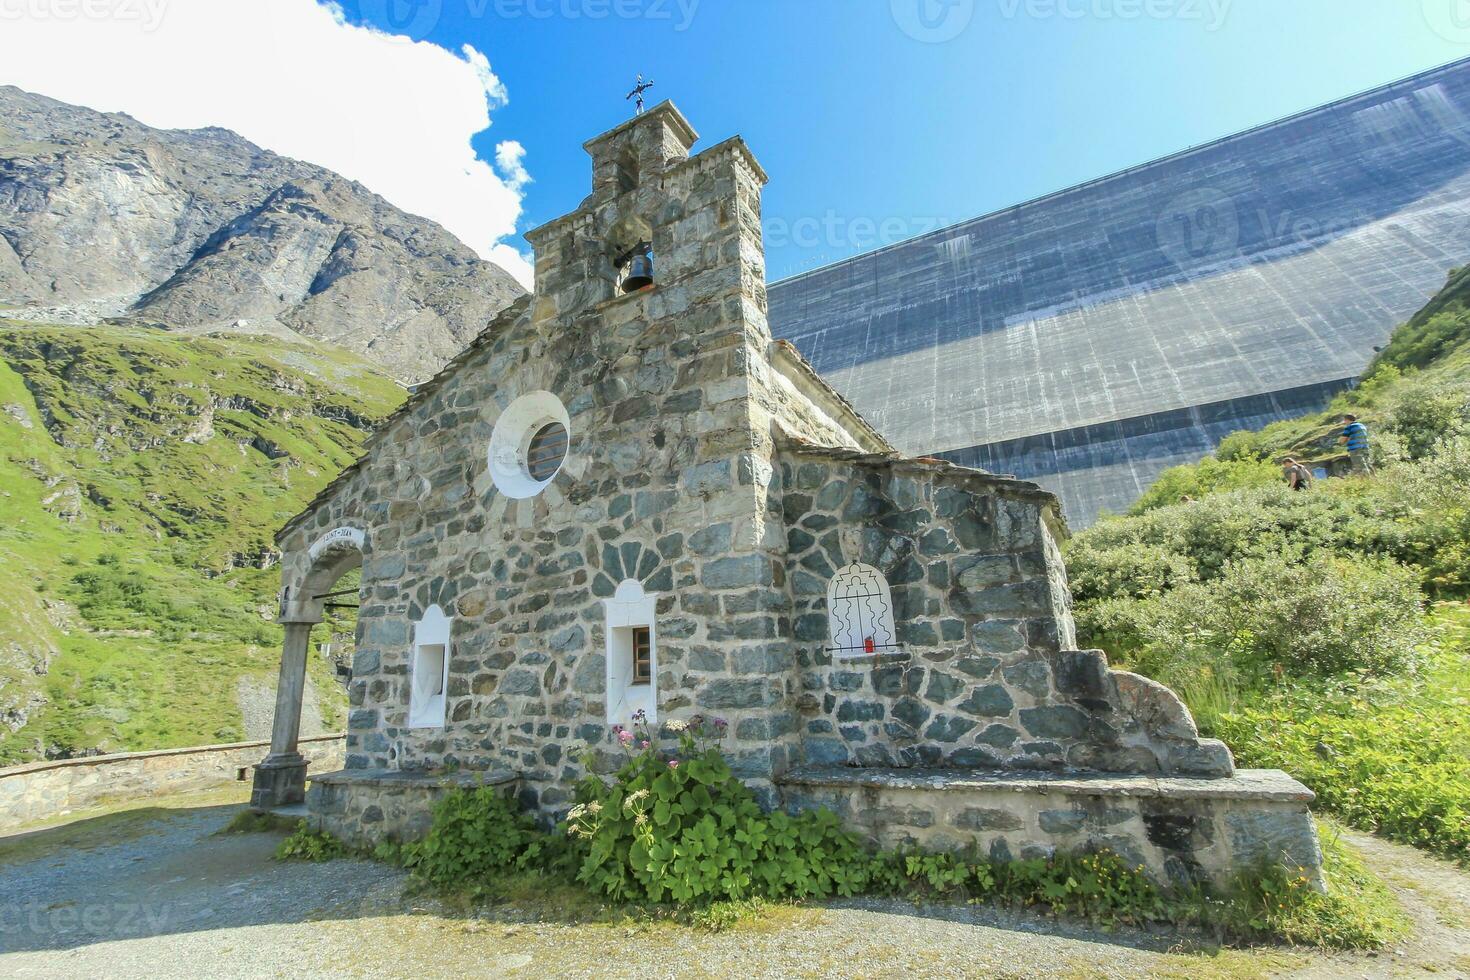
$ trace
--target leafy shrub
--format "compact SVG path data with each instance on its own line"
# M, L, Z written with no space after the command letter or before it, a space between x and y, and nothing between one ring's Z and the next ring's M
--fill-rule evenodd
M1187 557L1172 551L1160 544L1142 542L1113 548L1095 549L1080 548L1071 555L1069 580L1074 596L1082 598L1121 598L1139 599L1159 595L1177 585L1194 580L1194 570Z
M277 860L300 860L314 862L326 862L343 856L349 852L342 842L328 833L311 829L304 819L298 823L295 831L278 845L275 855Z
M402 861L426 880L439 884L461 883L499 873L534 867L545 855L545 836L538 830L532 817L522 811L508 795L492 786L454 790L435 804L430 832L420 841L403 846Z
M1207 458L1197 463L1178 466L1165 470L1130 509L1129 514L1140 514L1161 506L1178 503L1186 499L1198 499L1219 491L1276 485L1282 482L1281 469L1273 463L1265 461L1264 454L1258 454L1259 447L1246 448L1234 442L1230 448L1235 458Z
M1355 826L1470 862L1470 679L1470 608L1445 606L1435 611L1435 635L1426 669L1409 676L1389 679L1352 675L1322 683L1281 686L1259 702L1220 718L1215 732L1231 744L1241 765L1284 768L1318 794L1318 805L1329 808Z
M1418 573L1385 559L1360 559L1318 553L1298 564L1271 558L1233 560L1210 582L1188 582L1162 594L1140 600L1121 598L1092 603L1080 611L1079 622L1090 637L1107 636L1115 648L1125 650L1132 666L1169 681L1196 673L1203 665L1231 668L1226 673L1248 680L1263 680L1277 673L1295 676L1353 670L1386 673L1412 663L1415 643L1422 637Z
M632 753L610 785L593 778L581 785L578 804L568 816L568 832L584 849L578 879L614 900L691 903L756 897L801 898L856 894L866 885L864 853L853 836L843 831L836 816L824 810L790 816L780 811L764 814L752 793L733 774L717 746L725 725L696 719L688 726L670 723L680 741L677 755L670 759L658 751L653 733L641 722L635 731L619 730L620 741Z

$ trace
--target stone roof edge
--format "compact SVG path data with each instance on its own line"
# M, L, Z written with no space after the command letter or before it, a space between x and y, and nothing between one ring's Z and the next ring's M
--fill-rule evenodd
M659 116L667 115L671 123L688 145L693 145L700 138L687 119L671 99L665 99L635 116L585 141L582 145L584 150L591 152L592 147L616 135Z
M791 366L833 400L836 405L854 421L886 451L897 453L896 447L875 427L834 387L822 376L789 340L777 339L770 344L776 355L773 361L778 359ZM782 365L777 364L778 371Z
M886 469L930 475L940 475L1035 501L1048 507L1060 522L1060 502L1056 495L1035 483L959 465L933 457L910 457L897 453L872 453L814 443L791 434L782 434L781 446L800 455L823 457L873 469Z
M530 292L514 301L494 316L490 322L461 352L451 359L430 379L417 387L403 404L383 420L363 442L361 455L322 488L302 510L287 520L276 533L274 540L277 544L303 519L315 512L319 506L334 496L337 490L362 468L380 439L392 426L430 398L476 354L483 349L506 327L526 315L535 296Z
M769 182L769 177L741 135L735 135L671 165L664 172L665 176L673 174L684 168L699 164L711 163L722 157L732 154L739 156L763 185Z

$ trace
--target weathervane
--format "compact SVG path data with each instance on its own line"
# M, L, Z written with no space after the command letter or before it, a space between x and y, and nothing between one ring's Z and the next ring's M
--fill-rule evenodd
M641 73L637 77L637 82L634 89L625 97L628 100L636 99L636 110L635 115L641 115L644 111L644 102L643 93L655 84L652 80L645 82Z

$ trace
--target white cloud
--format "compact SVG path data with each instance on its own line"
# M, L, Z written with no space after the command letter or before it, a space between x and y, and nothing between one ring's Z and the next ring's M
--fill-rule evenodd
M484 54L467 45L459 53L347 23L339 6L307 0L104 0L78 5L0 0L0 82L102 111L125 111L147 125L165 128L225 127L268 149L325 167L358 181L406 211L437 221L475 250L530 285L531 265L513 243L526 175L521 144L507 139L496 149L504 177L475 155L469 139L490 126L490 110L505 103L508 93Z
M502 177L512 189L518 191L532 179L524 166L525 148L519 141L509 140L498 143L495 154L496 164Z

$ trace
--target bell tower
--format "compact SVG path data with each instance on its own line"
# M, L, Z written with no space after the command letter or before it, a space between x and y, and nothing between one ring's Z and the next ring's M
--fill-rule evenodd
M536 253L536 318L583 315L622 296L643 295L642 313L654 320L685 310L694 300L687 290L694 280L723 281L728 299L744 291L758 303L744 312L758 316L760 332L765 333L764 260L760 237L760 191L767 176L738 136L691 156L698 135L673 102L665 101L583 144L592 161L591 192L576 210L526 234Z

